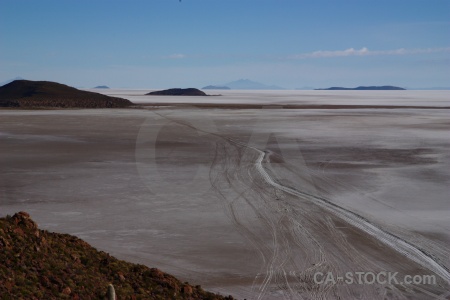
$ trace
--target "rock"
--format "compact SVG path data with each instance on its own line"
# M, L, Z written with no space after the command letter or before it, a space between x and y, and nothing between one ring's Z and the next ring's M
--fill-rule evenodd
M31 219L29 214L25 212L21 211L21 212L14 214L12 218L14 223L19 226L29 229L34 229L35 231L38 227L36 223L32 220Z
M182 292L187 295L190 295L194 292L193 291L192 287L188 285L184 285L182 289Z
M4 237L0 236L0 248L4 247L9 249L10 247L10 243L9 245L8 239L7 241Z
M151 275L152 277L160 279L164 279L164 273L158 269L156 268L152 268L151 270L150 268Z
M70 295L72 291L71 291L70 287L65 287L62 291L62 293L66 295Z
M123 273L122 272L118 272L118 277L121 282L124 282L125 281L125 277Z
M75 254L71 254L71 257L73 261L77 263L81 263L81 261L79 255Z
M41 247L43 247L47 246L47 239L46 241L45 236L44 238L43 236L39 238L38 243Z
M19 227L18 227L14 229L13 232L14 233L19 236L23 236L25 234L23 230Z
M50 287L51 285L51 283L49 279L47 278L49 277L43 276L40 277L40 282L42 285L42 286L46 287Z

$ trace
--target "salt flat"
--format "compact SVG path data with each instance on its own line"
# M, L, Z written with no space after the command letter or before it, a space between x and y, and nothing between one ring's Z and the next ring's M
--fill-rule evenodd
M68 110L0 110L0 147L1 151L0 210L3 215L25 210L45 229L74 234L117 257L158 267L179 277L212 290L252 299L372 298L377 297L423 299L425 295L444 293L450 286L440 277L436 285L401 286L369 285L317 285L311 280L314 272L394 271L403 274L435 274L427 266L411 260L378 239L355 227L307 197L298 197L267 184L255 165L260 154L251 147L267 152L261 165L275 181L284 186L322 198L362 217L370 223L427 253L445 269L449 269L450 222L449 183L450 176L449 127L449 109L282 109L276 105L287 104L389 105L450 107L449 91L388 91L384 92L334 91L219 91L220 97L168 97L142 96L146 91L107 90L102 92L123 97L139 103L167 103L168 107L147 105L145 109ZM238 109L198 108L194 104L205 102L230 104L243 103L274 105L263 109ZM188 103L189 107L169 106L179 102Z
M125 90L108 89L104 90L94 89L88 89L91 91L112 96L122 97L130 100L135 103L146 103L153 102L176 103L180 102L187 103L201 103L205 102L218 104L222 103L229 104L273 104L277 105L286 104L299 104L306 105L310 104L319 105L323 104L346 105L371 105L424 106L449 106L449 91L445 90L437 91L408 90L400 91L334 91L318 90L302 91L284 90L262 91L240 90L206 90L207 95L223 95L205 98L200 96L187 97L180 99L180 97L156 96L144 95L152 90Z

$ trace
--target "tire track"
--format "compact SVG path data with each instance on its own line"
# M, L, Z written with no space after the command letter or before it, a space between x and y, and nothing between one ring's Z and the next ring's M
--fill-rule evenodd
M247 147L258 152L259 156L255 164L257 169L263 177L267 183L289 194L309 199L320 206L337 215L348 223L362 230L392 248L401 253L407 257L438 275L448 283L450 283L450 272L444 267L435 261L426 253L404 240L396 236L377 227L361 216L335 204L326 199L281 185L274 181L263 167L262 163L267 153L256 148L237 142L234 143L240 143L243 147Z
M323 299L363 295L367 298L378 297L388 292L380 287L366 287L359 293L348 286L324 285L313 284L312 275L314 271L328 271L338 274L336 267L340 264L334 253L314 237L321 229L329 232L328 237L335 241L334 249L351 261L353 254L358 254L359 261L364 260L363 256L343 238L331 237L336 231L331 220L321 225L315 224L314 216L308 216L308 211L302 212L302 208L293 208L300 204L283 202L284 195L309 202L329 212L334 216L381 242L385 245L437 274L448 283L450 278L448 270L440 265L429 255L413 245L390 233L379 228L361 216L335 204L324 198L279 184L269 174L262 164L268 153L225 136L199 129L187 123L155 112L158 115L177 123L225 140L227 144L217 143L214 161L210 169L210 182L223 201L223 206L237 228L257 250L263 261L262 269L255 278L253 288L256 299L272 299L281 297L285 299ZM405 292L410 293L403 287L389 286L391 295L395 295L400 299L406 299ZM266 231L271 240L270 244L255 228L259 226ZM284 292L276 297L271 294L269 287L276 287ZM302 272L289 276L288 265ZM258 224L251 223L248 212L257 217ZM307 268L305 262L318 262ZM247 162L242 158L247 155L248 160L253 159L253 162ZM306 256L299 260L298 253ZM225 192L228 188L232 193Z

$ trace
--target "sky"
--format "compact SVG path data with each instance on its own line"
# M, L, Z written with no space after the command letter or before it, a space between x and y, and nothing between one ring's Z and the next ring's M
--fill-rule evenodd
M127 1L111 0L28 0L0 0L0 82L20 76L26 79L55 81L77 87L90 87L105 85L116 88L143 88L200 87L212 84L221 84L240 79L246 79L291 89L308 87L321 88L333 86L392 85L410 88L450 87L450 0L316 0L312 1L266 0L131 0Z

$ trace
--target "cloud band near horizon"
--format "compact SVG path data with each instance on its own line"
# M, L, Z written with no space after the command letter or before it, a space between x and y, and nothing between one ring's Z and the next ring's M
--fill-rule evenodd
M321 50L308 53L303 53L287 57L290 59L296 59L319 58L343 57L356 56L365 56L388 55L404 55L425 54L429 53L450 52L450 47L436 48L408 49L402 48L391 50L370 50L366 47L359 49L350 48L343 50L325 51Z
M268 56L266 55L261 57L267 59L274 58L283 60L285 59L292 60L296 60L312 58L333 58L340 57L363 56L379 56L402 55L415 55L420 54L443 53L450 53L450 47L430 48L420 48L410 49L402 48L390 50L371 50L366 47L360 49L350 48L343 50L320 50L312 52L296 54L283 57ZM176 59L174 60L189 58L225 58L229 56L225 55L203 54L192 55L188 55L180 53L177 53L161 57L165 59ZM241 56L242 57L251 57L251 55ZM236 55L230 55L230 57L236 57Z

